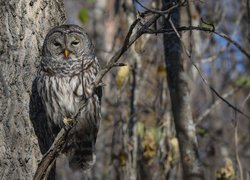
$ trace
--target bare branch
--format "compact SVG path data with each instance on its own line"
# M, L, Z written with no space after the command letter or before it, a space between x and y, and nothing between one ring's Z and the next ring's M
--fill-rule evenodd
M56 158L63 148L67 137L68 133L71 129L76 123L73 126L67 129L61 129L61 130L58 134L55 140L48 151L46 153L43 157L39 164L34 177L34 180L41 180L48 177L49 171L53 166Z
M239 113L248 119L250 119L250 116L242 111L242 110L239 109L224 98L222 97L218 91L214 89L215 88L211 86L204 77L202 73L195 63L193 62L191 58L189 58L192 64L198 72L202 80L207 87L209 87L212 92L216 94L215 95L219 98L231 108Z
M210 112L222 102L224 102L220 100L222 99L219 99L217 100L207 109L197 118L197 122L195 123L196 127L204 118L208 116ZM223 98L225 99L235 94L235 92L236 92L243 86L238 86L240 87L237 87L222 95Z
M193 26L185 27L187 26L184 26L180 27L176 27L177 31L190 31L195 30L209 32L213 33L221 37L227 41L232 44L238 49L250 60L250 55L242 46L227 35L223 33L218 32L214 30L212 29L214 28L200 27ZM173 29L160 29L155 31L150 29L151 30L146 30L145 34L146 33L152 34L159 33L175 33Z
M241 106L242 108L243 110L246 103L250 98L250 92L244 100Z
M197 30L206 31L214 33L221 37L222 37L228 41L228 42L233 44L234 45L243 53L247 56L250 61L250 54L235 41L233 40L228 36L223 33L216 32L213 27L211 30L210 28L198 27L193 26L185 27L180 27L176 28L173 23L172 24L170 19L170 22L172 29L163 29L157 30L154 32L153 33L175 33L176 35L180 40L182 42L179 34L178 31ZM220 95L220 93L213 88L207 81L200 70L197 66L193 61L190 56L190 54L185 47L183 43L182 43L182 47L183 46L188 57L192 64L198 72L202 80L207 87L209 87L212 92L216 94L217 98L218 97L231 108L239 113L245 117L249 119L250 119L250 116L245 113L236 107ZM153 30L151 30L146 33L152 33L152 31Z
M145 6L137 0L134 1L137 3L143 8L148 11L152 13L161 15L162 17L164 14L168 14L170 12L169 9L165 10L162 10L152 9ZM180 5L179 4L175 4L175 2L172 3L173 6L171 8L175 7L177 5L178 6L183 6L188 2L185 0L184 1L180 3Z
M170 19L170 22L173 29L177 36L180 40L188 57L192 64L198 72L202 80L207 87L209 87L212 92L225 103L231 108L239 113L245 117L249 119L250 119L250 116L245 113L241 110L232 104L224 98L222 97L218 91L214 89L214 87L210 85L208 81L207 81L202 73L198 67L192 59L189 52L188 51L181 39L179 34L176 30L178 29L174 26L173 22L172 24ZM243 51L244 49L229 37L228 36L223 34L225 38L226 37L227 37L226 40L230 40L229 42L234 44L234 43L238 45ZM216 32L216 34L220 35L221 33ZM215 32L213 27L213 31L212 29L211 32Z
M240 159L239 152L238 135L238 120L236 116L236 112L235 110L235 115L234 119L235 117L234 122L235 120L234 129L234 144L235 152L235 156L238 166L240 176L240 180L243 180L243 172L242 165Z

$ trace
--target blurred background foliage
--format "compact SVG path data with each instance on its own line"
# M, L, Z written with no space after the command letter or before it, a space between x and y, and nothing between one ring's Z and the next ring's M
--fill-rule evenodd
M167 73L164 62L162 34L155 35L144 35L121 57L120 62L124 62L128 66L112 69L104 79L105 86L102 104L102 121L97 142L97 161L93 171L93 179L181 179L181 170L179 148L171 111L171 105L166 81ZM243 172L244 179L250 179L250 121L236 112L223 102L207 87L187 56L183 53L185 61L185 70L187 71L192 102L192 112L196 127L200 157L205 170L206 179L235 179L240 178L240 173ZM223 97L245 113L249 115L250 99L250 61L239 50L222 38L211 33L199 31L187 32L181 33L185 47L190 51L192 60L197 66L211 86L217 90ZM145 11L140 5L131 0L65 0L65 5L67 16L67 23L82 25L91 37L96 48L96 52L102 67L121 46L130 25L140 12ZM181 8L181 24L187 26L214 27L218 31L226 34L241 45L249 54L250 50L250 21L249 16L250 12L248 0L212 0L208 1L189 1L187 6ZM142 4L150 8L161 9L161 1L153 0L140 0ZM237 136L238 141L234 142Z

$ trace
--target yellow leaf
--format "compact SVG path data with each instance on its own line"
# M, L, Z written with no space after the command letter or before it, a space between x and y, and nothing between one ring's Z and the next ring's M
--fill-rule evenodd
M136 126L138 135L142 138L144 135L145 127L143 123L142 122L138 122Z
M235 177L235 171L234 169L232 160L228 158L226 158L225 161L224 167L223 167L220 169L216 171L216 180L233 180Z
M179 148L178 141L176 137L175 137L170 140L170 144L172 149L175 153L179 153Z
M144 137L143 141L143 145L144 149L143 156L149 161L156 156L156 144L154 136L155 135L151 132L147 132Z
M143 42L142 38L140 38L135 42L134 47L135 51L139 54L143 53L145 51L143 49L145 44L143 44Z
M127 79L128 79L129 75L130 69L128 65L121 67L118 71L116 78L116 82L119 89L121 89Z
M169 143L170 145L170 151L169 155L168 160L171 164L174 164L178 161L179 157L179 146L178 141L176 137L172 137L174 138L171 138Z

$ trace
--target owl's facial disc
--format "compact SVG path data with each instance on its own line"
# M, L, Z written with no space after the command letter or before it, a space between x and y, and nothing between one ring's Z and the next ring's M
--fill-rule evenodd
M50 35L48 39L49 39L49 43L47 43L47 50L48 50L51 57L55 60L60 61L76 60L83 59L80 57L84 56L88 56L93 54L94 53L93 46L87 34L75 31L61 31L63 32L57 31Z

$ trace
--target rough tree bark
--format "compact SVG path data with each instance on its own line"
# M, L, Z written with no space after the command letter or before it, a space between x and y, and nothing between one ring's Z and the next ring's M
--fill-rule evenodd
M45 152L49 143L46 144L46 138L43 138L44 130L44 114L39 103L36 92L35 85L32 89L32 82L36 73L40 60L39 55L44 38L48 30L53 26L58 25L63 23L65 19L64 12L63 1L59 0L43 0L39 1L35 0L0 0L0 85L0 165L0 179L31 179L34 175L38 163L41 157L41 153ZM33 100L30 98L32 93Z
M177 34L164 34L164 46L165 60L167 71L167 79L169 87L172 109L176 132L179 143L181 159L183 171L183 179L204 179L203 174L200 163L198 153L198 146L197 142L195 126L193 120L190 102L191 104L188 83L188 76L184 69L184 65L183 61L184 59L181 55L182 49L181 42ZM180 9L178 8L171 13L170 18L176 28L180 23ZM164 9L167 9L172 0L162 0ZM165 24L166 28L174 28L170 23L169 19L165 18Z

